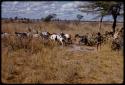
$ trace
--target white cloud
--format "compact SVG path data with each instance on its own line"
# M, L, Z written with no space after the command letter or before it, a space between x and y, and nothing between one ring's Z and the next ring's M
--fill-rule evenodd
M53 6L53 7L57 5L54 3L50 5Z
M82 3L84 2L74 1L72 2L67 3L63 5L62 4L62 8L75 8Z
M14 5L18 4L18 1L14 1L13 3Z
M62 5L60 9L62 11L72 12L70 11L74 12L73 11L75 12L77 7L78 7L79 3L80 4L84 2L74 1L73 2L69 2Z
M69 3L71 2L67 3L63 5L62 6L63 9L70 8L72 8L73 7L73 3Z
M43 13L48 14L49 14L49 10L47 10Z
M26 11L30 11L31 10L30 7L27 7Z
M43 5L43 6L41 7L45 9L49 7L45 5Z

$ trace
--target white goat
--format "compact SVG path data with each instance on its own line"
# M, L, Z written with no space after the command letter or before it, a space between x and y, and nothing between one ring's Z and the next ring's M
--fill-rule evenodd
M72 43L71 36L70 34L64 34L64 36L67 42L70 43L68 42Z
M58 41L63 45L64 45L65 40L64 39L60 34L52 34L50 37L51 40Z
M56 41L57 39L57 34L52 34L51 36L50 34L50 39Z
M62 46L63 44L64 46L65 40L61 35L57 35L57 39L60 43L61 41Z

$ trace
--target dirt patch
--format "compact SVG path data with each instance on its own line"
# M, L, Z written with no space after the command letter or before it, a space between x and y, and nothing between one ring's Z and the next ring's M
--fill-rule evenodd
M72 46L68 47L67 51L76 52L80 51L85 52L93 52L97 51L96 48L96 47L85 46L83 45L84 46L78 45L70 45Z

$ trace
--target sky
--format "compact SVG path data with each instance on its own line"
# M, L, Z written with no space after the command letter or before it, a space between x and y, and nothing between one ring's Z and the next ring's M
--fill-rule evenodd
M83 5L87 3L88 2L82 1L3 1L2 4L2 18L7 18L14 17L18 16L16 17L24 18L39 19L43 18L50 14L54 14L53 13L57 14L56 18L63 19L72 20L77 19L77 14L78 14L85 16L81 19L83 20L96 20L94 19L93 18L97 15L95 14L90 14L84 13L78 10L78 6L82 4L83 4ZM104 18L104 21L112 21L112 16L108 16ZM118 20L123 20L123 18L119 17L118 16ZM98 19L100 18L96 19L97 20L100 20Z

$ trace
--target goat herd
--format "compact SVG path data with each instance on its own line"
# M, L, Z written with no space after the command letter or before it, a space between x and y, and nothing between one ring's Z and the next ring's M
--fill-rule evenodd
M83 45L91 46L96 45L98 50L99 45L101 47L102 44L107 42L110 38L112 41L111 49L112 48L114 50L118 50L122 47L123 43L123 28L119 31L118 31L115 33L106 31L105 32L104 34L99 33L101 32L95 33L87 33L84 35L75 34L75 36L71 36L71 34L66 34L62 32L61 33L57 33L41 32L37 33L27 32L15 32L14 35L18 38L20 39L27 38L36 38L46 40L55 41L53 42L58 42L62 45L65 46L71 44L76 44L76 43L80 45L82 44ZM14 34L7 33L6 32L2 32L1 35L2 39L10 36ZM122 34L122 39L120 35Z

